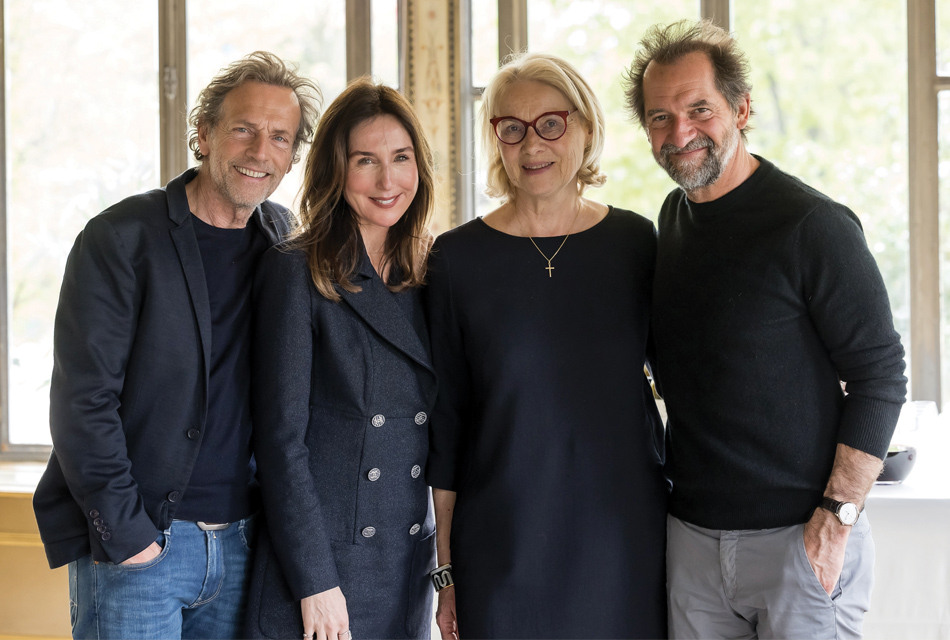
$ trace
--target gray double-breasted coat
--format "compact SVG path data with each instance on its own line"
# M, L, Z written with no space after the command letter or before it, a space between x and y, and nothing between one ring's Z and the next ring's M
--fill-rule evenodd
M429 637L433 590L426 574L434 565L434 524L424 472L428 443L428 415L437 390L418 290L392 294L376 274L365 255L354 283L363 289L356 294L340 290L342 302L327 301L314 287L305 256L301 251L273 248L261 260L254 289L255 321L254 382L252 400L257 461L266 521L259 542L248 606L247 633L253 637L301 637L300 599L339 586L345 596L353 637Z

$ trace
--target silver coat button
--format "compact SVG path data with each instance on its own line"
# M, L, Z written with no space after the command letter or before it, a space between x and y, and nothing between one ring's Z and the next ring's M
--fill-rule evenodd
M424 412L420 412L416 414L414 420L417 425L421 425L425 423L427 419L427 414Z
M385 423L385 417L381 414L375 414L372 419L372 425L377 428L383 426Z
M361 535L366 538L372 538L376 533L375 527L369 526L361 530Z
M373 468L368 472L367 476L370 481L374 482L380 478L381 474L380 470L377 468Z
M414 535L418 533L421 529L421 527L419 524L415 524L410 528L409 533L410 535Z
M421 467L418 465L414 465L411 469L411 477L415 479L416 478L418 478L421 474Z

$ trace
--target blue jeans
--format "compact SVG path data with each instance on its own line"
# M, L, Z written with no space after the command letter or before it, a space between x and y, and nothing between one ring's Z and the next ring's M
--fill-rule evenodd
M94 639L237 638L241 635L249 581L255 522L253 517L232 524L225 530L203 531L193 522L176 521L157 538L163 550L157 557L146 563L130 565L95 562L89 555L68 564L72 632L75 639Z

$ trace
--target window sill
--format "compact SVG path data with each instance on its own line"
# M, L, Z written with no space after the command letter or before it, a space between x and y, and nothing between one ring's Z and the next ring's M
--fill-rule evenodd
M0 494L26 495L32 495L46 466L45 462L10 461L12 462L0 462Z

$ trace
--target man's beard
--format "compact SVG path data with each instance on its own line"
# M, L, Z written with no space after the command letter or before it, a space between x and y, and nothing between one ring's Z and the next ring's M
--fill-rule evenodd
M721 145L717 145L710 137L700 134L681 149L670 143L663 144L655 160L681 188L688 194L696 190L711 186L718 180L734 156L738 146L739 130L731 127ZM698 150L704 148L708 149L699 165L685 161L674 161L671 154Z

